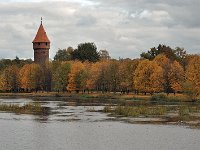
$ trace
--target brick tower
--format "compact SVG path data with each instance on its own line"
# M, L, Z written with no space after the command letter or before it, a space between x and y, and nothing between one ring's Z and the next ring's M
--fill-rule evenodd
M41 19L41 23L38 30L36 35L32 43L33 43L34 55L34 62L41 65L42 66L44 66L46 61L49 61L49 54L50 44L50 40L48 38L44 28L42 24L42 17Z

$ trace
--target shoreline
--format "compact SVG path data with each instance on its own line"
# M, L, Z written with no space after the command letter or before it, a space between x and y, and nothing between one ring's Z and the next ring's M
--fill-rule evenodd
M128 123L137 124L166 124L180 125L192 127L200 129L200 123L199 119L200 111L199 113L200 104L199 102L195 103L191 102L162 102L164 103L158 102L151 102L148 98L151 96L146 96L143 100L141 95L135 99L135 95L132 94L128 95L111 94L104 94L98 93L86 94L78 93L80 94L70 93L60 93L52 92L47 93L0 93L0 99L19 98L29 98L36 102L47 101L62 101L67 102L67 106L103 106L105 110L99 111L113 117L112 121L123 121ZM156 114L152 115L151 107L155 108L153 112L158 110L159 107L166 107L163 114ZM110 106L113 107L120 107L124 108L118 112L115 110L111 110L105 108ZM183 115L179 117L178 112L183 104L187 107L182 110ZM139 114L134 114L139 110ZM96 111L92 109L87 111ZM126 112L129 108L130 112ZM191 112L188 111L191 109ZM170 107L170 112L169 110Z

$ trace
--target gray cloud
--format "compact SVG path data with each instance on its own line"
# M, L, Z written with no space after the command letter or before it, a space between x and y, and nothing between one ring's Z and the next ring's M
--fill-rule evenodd
M57 1L51 0L47 1L43 0L30 1L14 0L8 1L0 1L0 54L0 58L14 58L16 55L21 58L33 58L32 41L36 33L40 23L40 17L43 17L44 26L51 41L50 55L52 59L59 47L60 48L64 48L71 46L75 48L79 43L86 42L93 42L97 45L98 49L107 49L112 57L117 58L121 57L124 58L128 57L133 58L139 57L140 53L160 44L166 44L173 47L173 48L177 46L183 47L190 53L199 53L200 43L200 16L198 13L200 4L199 0L169 0L165 1L159 0L95 0L75 0L72 2L69 0Z

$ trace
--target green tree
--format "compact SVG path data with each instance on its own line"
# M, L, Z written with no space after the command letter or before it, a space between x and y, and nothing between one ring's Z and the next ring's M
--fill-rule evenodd
M153 60L156 56L160 54L164 54L166 57L172 61L177 60L175 61L181 62L182 65L184 62L184 61L186 54L186 50L185 52L184 48L177 47L175 50L168 46L164 45L161 45L161 44L157 47L158 48L154 47L149 50L150 51L144 52L140 55L141 57L146 59Z
M67 61L72 60L72 55L73 51L74 51L72 47L68 47L67 49L60 49L57 51L55 57L54 55L54 60L57 61Z
M72 55L74 60L86 61L95 62L99 60L100 58L99 54L98 54L96 45L93 43L82 43L78 45L78 48L73 51Z
M53 90L57 91L58 92L63 91L63 93L66 89L66 87L68 83L68 76L70 72L71 67L71 63L67 62L65 62L59 63L55 62L53 63L53 67L52 71L53 73L52 82Z

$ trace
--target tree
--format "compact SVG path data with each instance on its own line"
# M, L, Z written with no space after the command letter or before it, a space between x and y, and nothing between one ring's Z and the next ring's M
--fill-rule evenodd
M197 55L195 56L191 59L190 60L186 68L186 82L185 86L189 86L184 88L187 89L186 93L190 93L191 98L194 100L200 95L200 55Z
M169 73L169 78L171 89L172 89L174 93L181 92L183 90L182 85L183 87L184 77L184 70L182 66L176 61L175 61L171 63Z
M100 49L99 54L101 60L106 60L110 59L109 52L106 50L101 50Z
M5 85L4 78L1 72L0 77L0 91L4 91L5 89Z
M107 72L108 71L106 76L108 80L109 90L109 91L113 91L114 92L119 91L120 83L119 68L119 62L115 60L111 61L110 62L108 68Z
M8 67L5 69L4 70L1 75L1 81L0 86L1 84L1 90L5 91L9 91L16 92L19 90L19 71L18 67L13 65L13 66Z
M171 64L171 63L170 59L165 56L167 55L162 54L158 54L160 55L157 55L153 61L155 61L161 68L162 66L163 72L163 85L164 93L165 91L168 95L170 92L174 92L173 91L171 87L169 75Z
M86 82L86 88L88 91L89 92L91 90L96 89L98 77L99 77L99 72L101 63L99 62L95 62L97 63L92 63L89 69L87 69L88 71L88 75L89 77Z
M162 84L163 82L163 71L161 67L157 65L154 61L144 60L140 62L136 70L135 69L134 78L134 87L138 90L145 93L146 94L148 92L152 94L155 92L159 92L163 90Z
M12 60L10 59L1 59L0 62L0 71L2 71L6 68L12 66L17 66L19 68L25 65L25 64L29 64L33 62L31 59L25 59L27 60L19 59L16 55L16 58Z
M84 90L86 83L87 76L86 71L84 64L78 61L76 61L72 63L71 71L70 72L68 76L69 81L68 79L68 81L67 90L71 92L74 91L78 92L77 93L81 90Z
M97 51L97 48L95 44L93 43L82 43L78 45L78 48L73 51L72 55L74 60L87 61L94 62L98 61L100 57Z
M185 52L184 48L177 47L175 50L168 46L164 45L161 45L161 44L156 48L154 47L152 48L148 51L146 53L144 52L140 55L141 57L146 59L153 60L157 55L162 54L166 56L166 57L172 61L176 60L177 61L183 63L184 63L184 61L186 54L186 50Z
M55 57L54 55L54 60L57 61L67 61L72 60L72 58L73 48L71 47L66 48L68 49L60 49L57 51Z
M164 91L168 94L172 92L174 93L182 91L182 86L184 79L184 70L180 63L176 61L172 61L165 56L164 54L159 54L161 55L156 56L153 61L155 61L161 68L162 66L163 72L163 85Z
M63 93L66 89L66 87L68 83L68 76L70 72L71 67L71 63L69 62L60 62L62 63L58 62L59 63L55 62L54 61L52 69L53 75L52 79L53 85L53 89L58 92L61 91L63 91Z
M121 92L126 93L124 92L128 93L131 89L135 89L132 81L133 80L133 76L136 69L138 65L139 61L140 60L134 59L136 60L130 60L126 59L128 60L120 60L119 64L119 68L118 72L120 77L120 86Z
M20 69L19 74L20 80L20 84L21 88L26 89L24 90L30 91L35 90L37 93L37 91L42 89L43 90L44 76L42 72L42 70L40 66L41 65L35 64L28 64L26 65L25 65Z
M176 47L174 51L174 52L176 56L176 60L179 62L183 63L185 62L181 62L186 58L187 55L186 50L184 48Z

